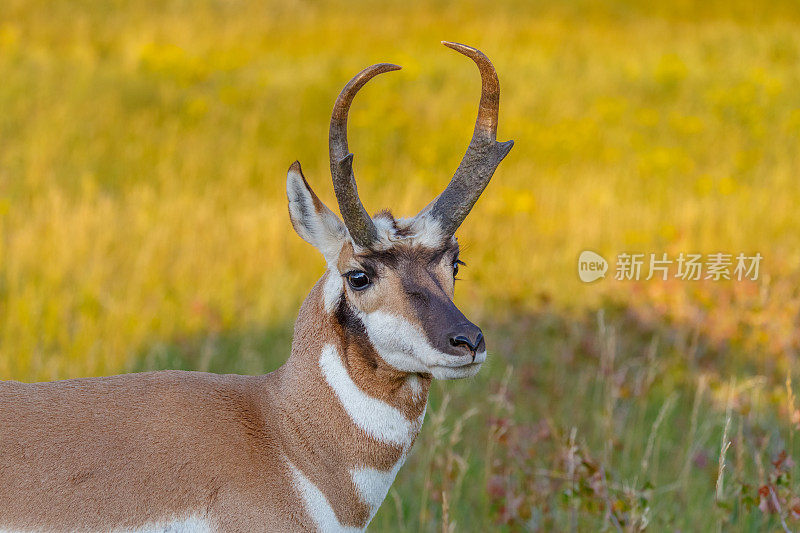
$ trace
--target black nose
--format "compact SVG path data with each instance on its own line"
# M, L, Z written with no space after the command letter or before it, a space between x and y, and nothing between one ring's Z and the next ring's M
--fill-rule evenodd
M480 329L473 324L469 324L463 326L456 332L450 336L449 341L450 345L456 348L467 348L474 357L477 352L485 350L485 345L483 335Z

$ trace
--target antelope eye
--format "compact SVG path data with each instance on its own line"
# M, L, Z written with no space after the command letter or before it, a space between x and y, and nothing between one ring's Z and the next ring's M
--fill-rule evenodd
M345 276L351 288L356 291L360 291L365 289L371 285L371 281L369 277L365 272L361 271L353 271L345 274Z
M453 264L453 275L454 277L458 274L459 270L459 265L463 265L466 264L457 259L456 259Z

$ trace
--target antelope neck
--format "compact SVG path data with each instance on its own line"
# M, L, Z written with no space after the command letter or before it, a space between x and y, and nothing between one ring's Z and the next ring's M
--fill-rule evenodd
M410 450L422 425L431 377L397 371L385 363L372 345L354 316L342 316L344 301L328 312L323 298L327 273L314 287L301 308L296 324L291 356L281 372L282 429L285 439L285 459L292 473L295 487L305 501L307 510L320 529L343 527L364 528L373 517Z

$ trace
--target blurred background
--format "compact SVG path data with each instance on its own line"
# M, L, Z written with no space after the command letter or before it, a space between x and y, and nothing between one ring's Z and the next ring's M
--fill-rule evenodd
M293 320L303 299L325 267L322 257L292 232L286 209L285 175L290 162L299 159L312 186L329 206L335 206L328 167L327 131L334 98L352 75L373 62L395 62L404 69L372 81L359 95L351 113L350 138L361 197L371 212L389 206L396 215L413 215L446 185L470 139L480 91L478 71L470 61L438 44L443 38L480 47L495 63L502 87L499 139L517 142L458 234L464 261L456 302L487 334L490 362L472 381L435 382L422 435L371 527L373 531L720 530L791 530L800 528L800 419L798 351L800 347L800 155L800 6L795 1L683 0L658 6L639 0L544 2L346 2L4 0L0 6L0 378L33 381L169 368L245 373L271 372L288 357ZM763 254L757 281L614 281L613 259L622 252ZM577 277L577 257L588 248L613 263L605 279L584 285Z

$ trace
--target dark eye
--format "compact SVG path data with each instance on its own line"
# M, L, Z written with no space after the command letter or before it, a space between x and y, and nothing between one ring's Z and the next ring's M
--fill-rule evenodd
M457 259L456 259L453 264L453 273L454 279L457 274L458 274L459 270L459 265L465 265L465 263Z
M361 271L352 271L345 274L345 276L351 288L356 291L360 291L365 289L371 285L371 281L369 277L365 272Z

